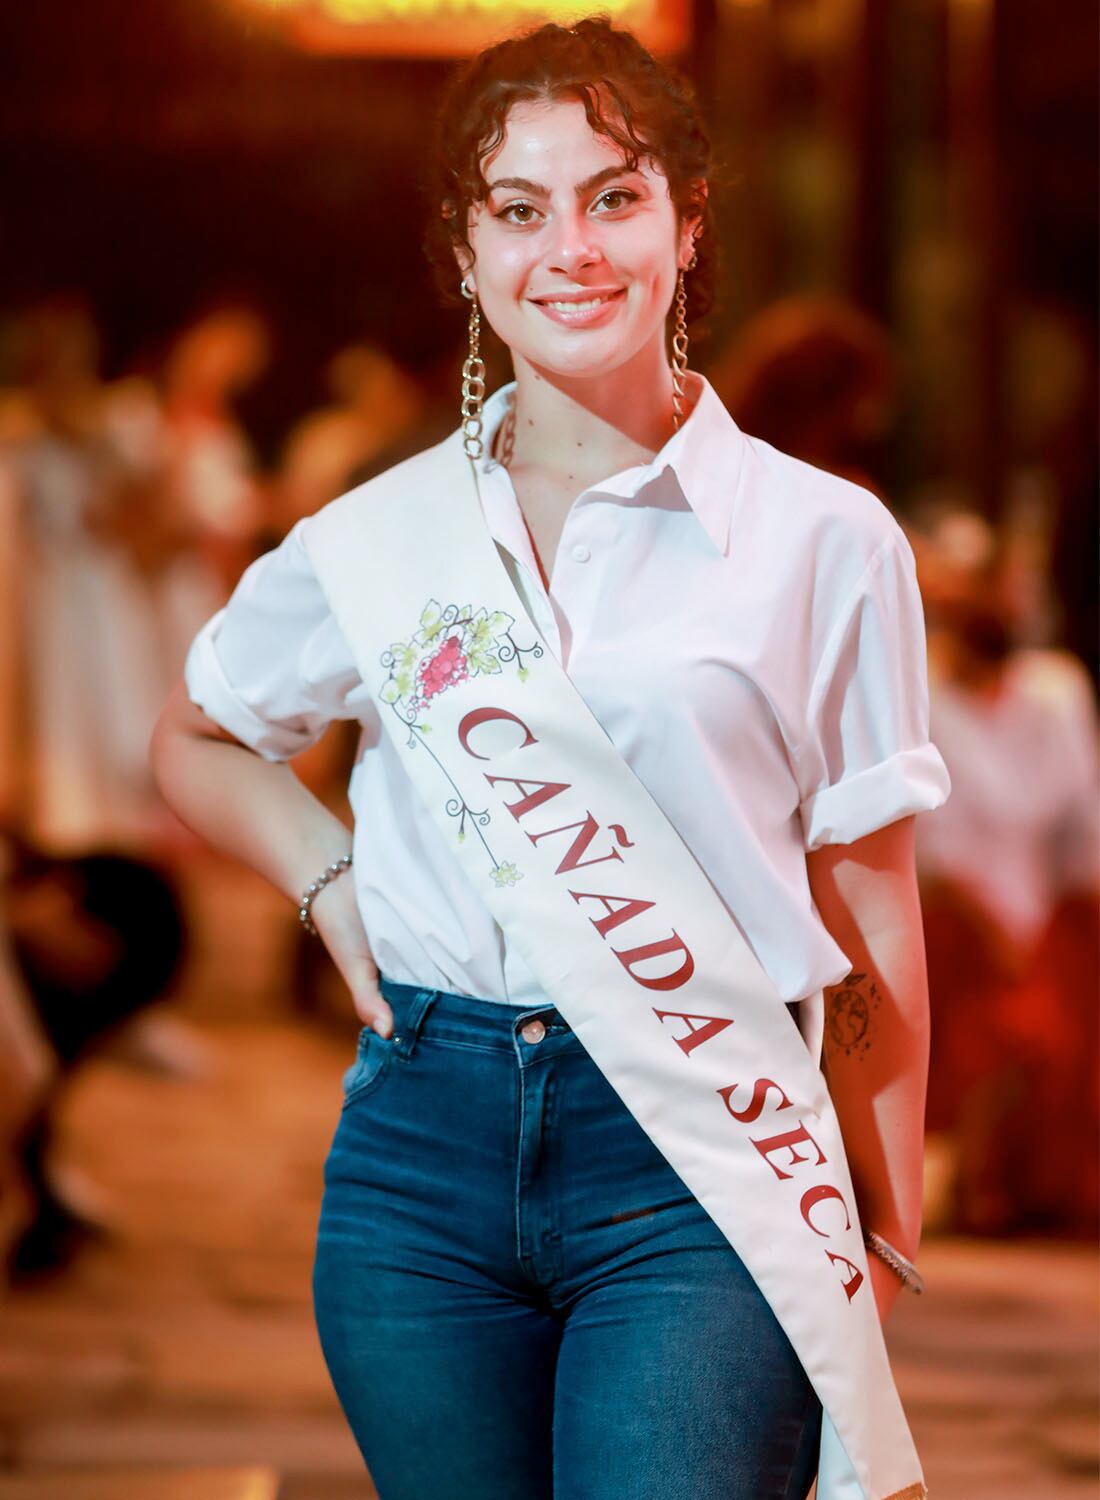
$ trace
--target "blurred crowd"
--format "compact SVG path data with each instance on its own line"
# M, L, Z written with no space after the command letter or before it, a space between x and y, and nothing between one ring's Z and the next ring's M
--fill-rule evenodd
M188 923L179 875L194 846L157 797L146 758L150 731L196 630L222 604L246 564L337 493L447 432L457 421L457 358L452 401L366 340L335 352L324 371L329 400L291 426L274 462L262 465L239 414L239 403L269 365L273 331L252 308L217 305L173 336L153 367L105 381L94 313L79 298L57 297L25 309L0 326L0 1092L0 1250L13 1273L61 1264L82 1223L51 1146L51 1121L63 1088L84 1060L130 1036L130 1057L147 1063L157 1047L133 1044L144 1017L172 996L187 957ZM1059 504L1057 466L1034 465L1014 476L1000 516L984 517L950 476L901 497L885 492L879 464L903 399L888 335L857 309L833 298L795 297L769 307L741 328L707 373L744 431L874 489L898 514L913 546L927 615L932 734L951 771L953 794L917 831L933 1015L928 1117L929 1224L970 1233L1092 1233L1100 1200L1097 1176L1100 735L1093 677L1063 644L1065 620L1050 571ZM337 727L295 766L322 797L337 795L355 752L348 726ZM318 978L316 951L302 950L298 973L303 1009Z

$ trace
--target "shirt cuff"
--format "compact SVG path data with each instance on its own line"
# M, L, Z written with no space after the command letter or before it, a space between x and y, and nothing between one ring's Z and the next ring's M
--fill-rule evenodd
M928 742L921 747L900 751L885 761L818 791L799 805L807 852L825 844L848 844L905 816L935 809L945 802L952 786L946 766L935 744Z
M266 760L276 762L286 761L314 743L316 735L308 730L295 730L283 724L275 724L260 717L246 704L229 682L216 651L215 638L224 612L222 608L203 626L192 642L184 666L184 679L189 699L208 717Z

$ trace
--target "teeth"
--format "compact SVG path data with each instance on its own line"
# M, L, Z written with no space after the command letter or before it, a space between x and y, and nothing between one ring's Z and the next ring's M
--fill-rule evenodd
M592 310L602 305L607 299L603 297L599 297L590 300L565 302L559 301L548 301L547 305L555 310L566 313Z

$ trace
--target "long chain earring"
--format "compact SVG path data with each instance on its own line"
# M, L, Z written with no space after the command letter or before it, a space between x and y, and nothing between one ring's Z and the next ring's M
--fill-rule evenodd
M681 268L678 274L675 298L675 315L671 362L672 370L674 428L679 429L684 419L684 405L686 386L685 379L688 367L688 340L686 310L685 269ZM686 270L692 270L697 262L697 256L694 252Z
M473 460L480 459L483 453L482 432L482 410L485 391L486 366L480 355L480 311L475 292L468 286L468 280L465 276L461 283L461 292L471 303L468 327L468 353L462 368L461 405L463 444L467 456Z

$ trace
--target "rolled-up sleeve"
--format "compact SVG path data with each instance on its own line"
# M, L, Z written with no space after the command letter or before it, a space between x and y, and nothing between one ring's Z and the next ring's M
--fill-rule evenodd
M923 612L912 551L899 527L873 554L827 642L809 697L806 736L799 755L800 812L806 849L850 843L902 817L940 807L950 792L950 780L944 760L929 737L927 653Z
M227 604L204 625L191 644L183 669L188 698L215 722L268 761L285 761L314 743L333 720L361 718L372 702L355 666L351 652L331 612L301 542L299 522L277 548L254 561L244 573Z

